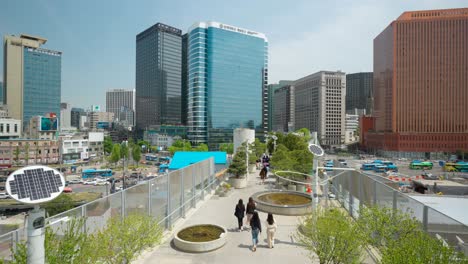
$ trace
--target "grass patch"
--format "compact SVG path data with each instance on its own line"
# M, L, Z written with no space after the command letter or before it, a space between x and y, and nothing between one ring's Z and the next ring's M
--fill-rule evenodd
M178 233L178 237L183 240L191 242L203 242L212 241L220 238L220 235L225 231L221 228L216 226L210 225L198 225L192 227L186 228L182 230Z
M307 197L300 195L295 194L279 193L270 193L259 196L258 199L264 202L265 202L277 205L302 205L311 203L311 199Z

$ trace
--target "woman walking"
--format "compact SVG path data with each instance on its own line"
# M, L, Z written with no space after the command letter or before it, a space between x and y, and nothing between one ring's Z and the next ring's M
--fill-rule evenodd
M267 239L269 248L273 248L274 246L274 236L276 232L277 226L272 214L270 213L268 213L267 220L267 226L266 224L267 230Z
M250 197L246 209L247 218L246 219L246 224L249 225L252 218L254 212L256 208L256 206L255 202L254 202L252 197Z
M235 208L235 213L233 214L237 217L238 223L239 232L242 231L243 227L243 221L245 210L246 210L242 199L239 199L238 203Z
M253 244L252 251L255 253L258 242L258 234L262 232L260 219L258 213L259 212L254 212L251 220L250 221L251 230L252 234L252 240Z
M261 183L264 184L265 179L267 175L267 168L265 165L260 172Z

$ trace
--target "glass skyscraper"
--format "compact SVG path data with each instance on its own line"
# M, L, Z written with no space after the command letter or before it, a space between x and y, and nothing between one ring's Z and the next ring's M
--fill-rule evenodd
M210 149L218 149L220 143L232 141L233 128L241 127L255 129L260 133L264 133L262 107L267 81L268 49L268 42L264 34L216 22L200 22L195 24L189 29L188 46L188 137L194 143L208 143Z
M182 30L160 23L158 23L153 26L140 33L136 37L136 127L141 131L153 125L168 125L166 124L178 125L182 123L181 116L181 81L182 59Z
M39 48L48 41L43 38L23 34L19 37L15 36L5 36L4 45L4 52L5 56L4 65L4 82L5 88L4 101L8 106L10 115L14 118L22 120L23 124L23 128L27 128L30 119L34 116L42 116L48 113L55 113L59 119L60 112L61 90L61 52Z

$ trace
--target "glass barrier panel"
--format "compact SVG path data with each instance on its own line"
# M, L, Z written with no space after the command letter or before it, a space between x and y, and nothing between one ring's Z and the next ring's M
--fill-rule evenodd
M110 201L110 197L106 197L99 199L86 205L86 229L89 233L93 233L97 231L102 230L106 226L108 221L112 216L112 210ZM120 199L120 194L113 194L112 196L118 195Z
M192 190L193 184L193 166L190 166L183 169L183 184L184 198L186 203L184 207L185 212L187 212L191 207L191 202L189 202L193 197L193 188Z
M181 181L181 174L180 170L175 170L177 171L173 171L169 174L170 188L170 213L174 212L171 217L172 221L172 222L179 218L180 216L180 211L179 207L181 206L181 187L180 189Z
M438 234L440 236L448 243L453 246L457 246L457 241L456 236L460 237L463 241L468 241L468 227L465 225L459 222L432 208L428 208L428 219L427 232L434 235Z
M108 200L110 204L111 212L110 212L112 217L122 216L122 195L121 191L115 193L110 195L108 198Z
M382 183L378 182L377 183L376 187L377 199L377 205L386 207L390 208L393 208L393 189L389 187Z
M7 260L11 260L12 256L12 250L14 238L14 232L10 232L0 236L0 259Z
M151 199L151 215L159 221L163 219L163 218L167 216L167 204L168 206L167 200L168 194L167 183L168 175L164 175L154 179L151 183L151 195L150 193Z
M424 205L421 203L402 193L398 192L397 193L397 204L396 208L402 212L407 213L421 222L423 221L423 211Z
M148 213L148 205L149 197L148 188L149 182L145 182L140 184L139 184L125 190L125 216L133 213L146 214Z
M52 217L47 218L47 226L50 226L53 232L58 235L61 236L67 228L68 224L67 224L71 219L76 218L81 218L82 216L82 211L85 205L78 207L64 212L60 214L55 215Z

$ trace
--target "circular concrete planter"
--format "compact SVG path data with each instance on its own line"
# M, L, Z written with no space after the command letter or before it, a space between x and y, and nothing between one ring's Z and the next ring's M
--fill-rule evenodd
M227 240L227 230L223 227L216 225L207 225L210 226L216 227L224 230L223 231L219 238L211 241L203 242L192 242L184 240L178 237L179 232L188 228L194 227L200 225L192 225L181 230L177 232L173 240L175 247L183 251L190 252L207 252L215 250L224 246Z
M259 192L255 193L252 197L257 204L256 209L263 212L281 215L292 215L290 216L304 215L308 214L312 212L312 200L309 194L300 192L292 191L272 190L274 191L267 191ZM269 194L273 194L275 193L286 194L290 194L305 197L303 198L311 199L309 203L298 205L279 205L264 201L259 199L260 196Z
M231 177L230 179L231 185L233 188L240 189L245 188L247 185L247 179L245 176L240 178L235 177Z

